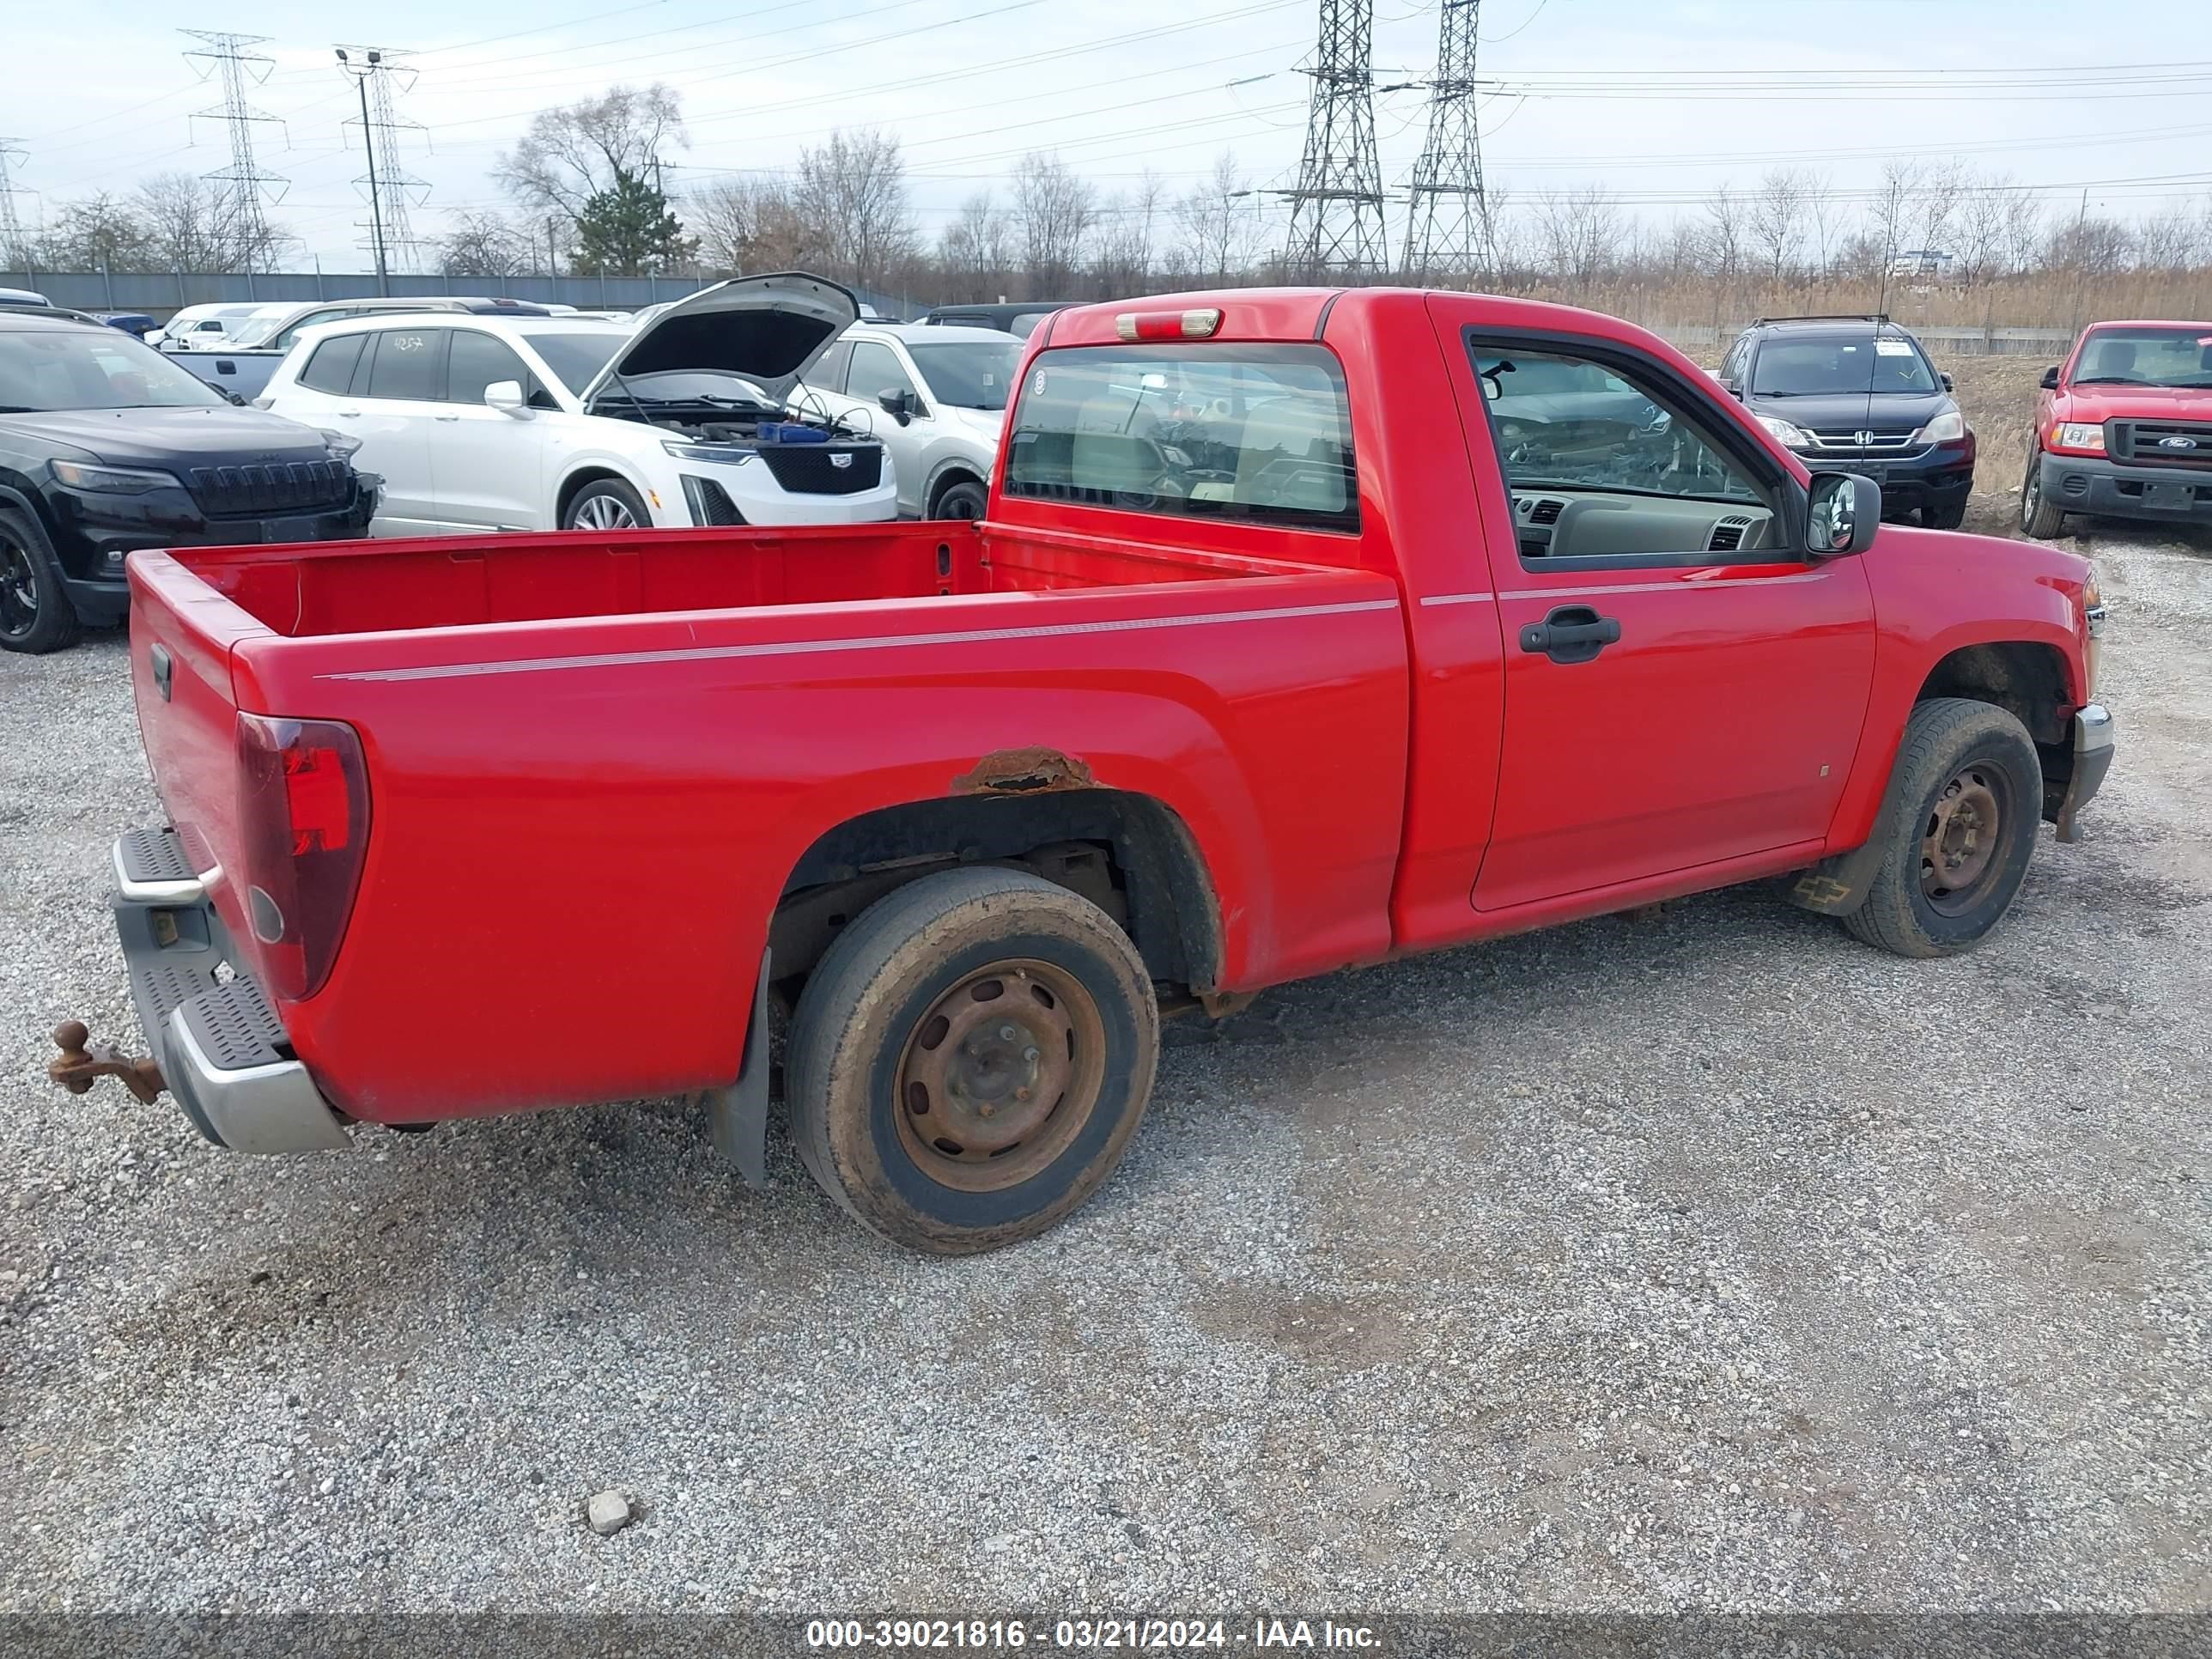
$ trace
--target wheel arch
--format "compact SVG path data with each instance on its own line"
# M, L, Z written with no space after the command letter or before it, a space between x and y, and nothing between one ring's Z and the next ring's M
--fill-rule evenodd
M935 519L937 507L944 494L958 484L972 483L988 491L988 469L977 466L970 458L955 456L941 460L932 471L922 494L921 501L924 517Z
M38 524L51 543L58 543L58 526L41 492L31 479L9 469L0 468L0 510L14 509L27 514Z
M647 483L611 462L600 458L580 462L562 477L556 489L552 523L558 529L575 496L592 483L605 481L618 482L636 493L651 511L653 492Z
M823 830L799 857L782 884L769 929L774 974L781 987L809 972L842 927L874 901L921 877L963 866L997 864L1026 867L1097 902L1130 933L1152 978L1200 991L1213 988L1223 969L1223 927L1217 886L1195 837L1181 816L1158 797L1127 790L1065 786L1062 775L1043 763L1032 774L979 783L972 793L881 806Z

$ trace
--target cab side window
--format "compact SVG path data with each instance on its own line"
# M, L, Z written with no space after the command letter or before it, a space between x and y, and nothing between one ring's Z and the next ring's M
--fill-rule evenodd
M1533 341L1528 347L1477 340L1470 345L1500 465L1512 501L1518 550L1526 568L1557 568L1562 561L1678 565L1772 558L1784 542L1781 512L1784 480L1747 441L1729 441L1708 410L1628 362Z
M482 404L488 386L504 380L518 383L527 402L533 386L532 377L520 358L503 342L472 330L453 330L451 336L447 369L446 402Z
M854 343L848 383L848 396L875 401L884 391L917 395L918 390L895 354L880 342L864 341Z

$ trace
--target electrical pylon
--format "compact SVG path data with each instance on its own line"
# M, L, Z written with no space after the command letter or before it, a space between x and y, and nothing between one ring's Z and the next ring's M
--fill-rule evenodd
M1313 281L1363 281L1389 270L1384 208L1374 121L1371 76L1372 0L1320 0L1320 27L1307 132L1297 187L1290 192L1291 210L1285 262L1290 276Z
M1418 282L1468 281L1478 272L1494 272L1496 263L1493 228L1486 196L1480 150L1475 74L1479 0L1441 0L1439 37L1425 141L1413 173L1405 263L1409 277Z
M222 106L193 113L191 120L221 120L227 128L231 160L228 166L204 175L221 186L223 240L249 270L269 263L274 249L263 204L281 199L289 181L259 167L253 151L253 129L258 124L283 125L279 119L252 107L246 96L247 85L264 82L276 65L273 58L249 50L270 39L221 32L189 29L179 31L204 44L184 55L206 64L202 76L219 76L223 95Z

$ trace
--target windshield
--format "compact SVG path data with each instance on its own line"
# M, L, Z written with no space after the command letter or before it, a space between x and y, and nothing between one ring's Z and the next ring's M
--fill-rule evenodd
M611 379L601 390L600 397L618 404L629 398L646 403L717 404L733 407L777 407L755 383L721 371L683 369L623 375L617 380ZM627 343L618 336L612 343L618 345Z
M580 395L631 336L614 331L532 331L524 337L558 380L573 393Z
M2212 386L2212 326L2193 325L2173 329L2095 330L2085 342L2072 384L2124 384L2191 388Z
M227 401L186 371L122 331L101 326L0 331L0 412L150 407L201 407L223 404Z
M936 400L958 407L983 410L1003 410L1007 404L1020 347L1017 340L912 343L908 349Z
M1869 335L1771 339L1759 349L1753 369L1750 395L1782 397L1832 395L1929 395L1939 391L1939 384L1924 357L1910 339Z
M291 307L279 307L267 313L258 313L230 326L228 336L233 343L242 349L264 345L286 321L295 314Z

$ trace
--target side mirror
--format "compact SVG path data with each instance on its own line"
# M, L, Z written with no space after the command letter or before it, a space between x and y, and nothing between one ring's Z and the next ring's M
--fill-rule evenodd
M524 417L528 412L521 385L515 380L503 380L487 384L483 395L483 401L487 406L514 417Z
M1954 391L1955 387L1953 375L1947 372L1941 372L1938 377L1943 390L1948 392Z
M914 409L918 401L912 393L889 388L878 392L878 403L884 411L895 416L902 427L907 425L913 417Z
M1807 552L1818 560L1863 553L1871 546L1880 523L1881 490L1872 480L1855 473L1819 472L1813 475L1809 493Z
M1743 400L1745 394L1742 384L1739 381L1727 381L1723 383L1724 390L1733 398L1739 401Z
M2039 383L2041 389L2049 390L2057 390L2059 384L2059 368L2055 366L2045 369Z

